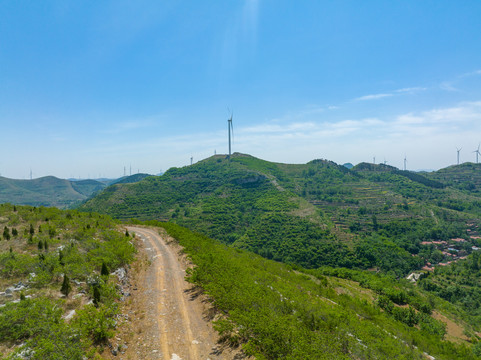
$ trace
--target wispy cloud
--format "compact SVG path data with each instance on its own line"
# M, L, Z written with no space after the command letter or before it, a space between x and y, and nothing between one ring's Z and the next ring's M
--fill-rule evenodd
M440 89L447 91L454 92L456 92L461 91L458 88L454 87L453 82L448 81L444 81L439 85Z
M423 87L405 87L407 88L402 88L383 93L365 95L354 99L354 101L365 101L376 100L384 98L402 95L408 94L409 95L419 93L419 92L427 90L427 88Z
M439 84L439 88L446 91L451 92L457 92L461 91L459 88L464 80L466 80L473 77L481 76L481 70L474 70L476 71L467 72L457 76L453 79L448 81L444 81Z
M362 96L354 99L356 101L364 101L375 100L379 99L393 96L393 94L389 93L381 93L379 94L374 94Z
M465 73L459 76L459 78L464 78L468 77L477 76L481 75L481 70L476 70L471 72Z
M259 0L248 0L243 3L242 8L236 12L235 16L226 25L220 57L221 61L220 68L221 74L227 73L234 70L238 63L252 56L255 51L257 41L259 14Z
M407 88L402 88L394 91L397 93L407 93L412 94L427 90L427 88L423 87L411 87Z

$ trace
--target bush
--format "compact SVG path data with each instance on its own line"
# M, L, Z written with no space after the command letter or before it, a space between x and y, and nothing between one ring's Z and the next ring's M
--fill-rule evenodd
M114 334L112 330L114 329L116 323L114 317L116 311L102 304L97 307L89 305L78 311L77 316L73 319L73 324L84 336L92 339L94 343L102 343Z

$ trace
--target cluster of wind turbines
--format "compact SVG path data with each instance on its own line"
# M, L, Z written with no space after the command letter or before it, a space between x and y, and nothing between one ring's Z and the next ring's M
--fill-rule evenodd
M475 151L472 152L476 154L476 163L478 163L478 158L480 154L481 156L480 149L481 143L480 143ZM456 148L457 150L457 165L461 164L460 163L459 157L461 149L463 148Z

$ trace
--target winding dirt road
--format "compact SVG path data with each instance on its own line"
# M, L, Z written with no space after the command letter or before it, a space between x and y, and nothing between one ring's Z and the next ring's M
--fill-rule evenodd
M127 227L128 231L136 234L142 240L147 256L151 263L139 285L139 289L142 293L134 296L144 296L141 327L137 332L143 332L129 352L133 356L132 351L137 358L148 359L190 360L203 359L232 359L236 357L230 349L222 349L216 344L217 334L213 329L209 320L205 318L207 307L200 297L192 296L191 290L192 286L184 280L186 267L179 254L180 247L165 240L156 229L137 227Z

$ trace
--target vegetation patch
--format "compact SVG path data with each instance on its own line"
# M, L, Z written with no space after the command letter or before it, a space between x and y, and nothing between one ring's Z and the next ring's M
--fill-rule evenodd
M16 206L4 204L0 206L1 225L4 229L0 247L0 346L5 359L27 358L32 359L73 359L94 358L97 351L113 333L119 314L118 292L114 279L110 278L108 270L126 266L134 259L135 251L131 237L119 231L117 223L107 216L39 207Z

